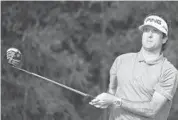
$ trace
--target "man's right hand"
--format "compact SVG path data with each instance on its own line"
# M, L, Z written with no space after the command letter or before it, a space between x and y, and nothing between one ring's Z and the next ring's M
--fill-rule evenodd
M115 97L115 96L108 93L101 93L103 94L99 94L96 98L92 100L89 104L94 106L98 108L106 108L114 103L112 102L118 97Z

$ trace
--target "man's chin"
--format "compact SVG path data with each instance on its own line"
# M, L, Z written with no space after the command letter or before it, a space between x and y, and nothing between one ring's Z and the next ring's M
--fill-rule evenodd
M142 47L147 51L153 52L155 49L152 47Z

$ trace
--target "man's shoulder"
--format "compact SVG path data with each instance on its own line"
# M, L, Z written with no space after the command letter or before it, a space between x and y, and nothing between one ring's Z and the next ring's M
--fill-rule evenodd
M132 59L137 55L136 51L135 53L125 53L118 56L117 57L116 59Z
M165 57L164 65L163 69L164 67L164 71L169 71L176 72L177 74L178 71L176 67L166 58Z

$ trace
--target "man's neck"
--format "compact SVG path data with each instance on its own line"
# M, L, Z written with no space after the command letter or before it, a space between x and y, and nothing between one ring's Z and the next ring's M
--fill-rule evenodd
M141 50L144 58L146 62L147 61L153 61L157 59L158 57L159 59L160 54L160 50L152 52L144 49L143 47Z

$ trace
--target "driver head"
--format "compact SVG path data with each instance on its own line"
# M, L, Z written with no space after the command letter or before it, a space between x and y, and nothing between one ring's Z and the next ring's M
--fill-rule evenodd
M10 64L17 67L18 66L20 66L22 58L22 55L20 51L16 48L9 48L6 53L6 56L9 64Z

